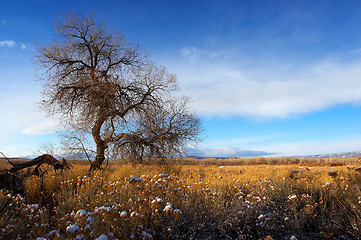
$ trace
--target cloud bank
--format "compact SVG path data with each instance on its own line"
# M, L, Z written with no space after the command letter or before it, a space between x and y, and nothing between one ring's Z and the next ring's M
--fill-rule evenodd
M198 148L192 149L189 151L189 155L203 157L223 157L227 158L228 157L249 157L262 156L273 155L274 153L263 151L259 151L245 150L239 147L233 146L224 146L222 147L214 147Z
M332 153L347 152L360 151L361 141L361 136L353 136L355 137L342 138L338 139L320 140L296 141L279 143L275 144L271 144L267 146L263 146L261 150L268 151L272 151L277 152L276 156L285 156L304 155L325 154Z
M217 52L211 52L190 47L180 50L185 60L182 64L175 65L170 68L178 74L180 80L182 91L193 99L193 106L195 110L204 116L225 116L229 115L274 118L285 118L293 114L299 114L317 111L340 104L361 104L361 60L356 60L345 63L337 60L325 60L305 65L298 65L294 63L277 62L273 63L264 61L250 64L232 62L221 57L223 53Z
M197 148L190 149L189 155L204 157L244 157L267 156L275 157L278 156L312 155L319 154L327 154L331 153L348 152L359 151L361 144L361 136L352 136L354 137L324 140L293 141L264 144L262 146L258 146L251 141L246 143L251 150L247 150L236 145L240 142L236 139L231 139L222 143L220 140L219 146L210 146L214 144L203 143Z

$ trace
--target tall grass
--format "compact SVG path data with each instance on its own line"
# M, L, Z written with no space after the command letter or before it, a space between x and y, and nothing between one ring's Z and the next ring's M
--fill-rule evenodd
M168 160L168 163L173 163L185 165L200 165L233 166L258 165L290 165L297 164L310 166L331 165L335 166L340 165L361 165L360 157L333 158L303 158L281 157L271 157L267 158L263 157L252 157L250 158L199 158L201 159L193 158L183 158Z
M319 239L323 238L346 239L354 239L361 238L360 230L361 224L361 174L343 164L322 164L311 167L292 164L284 165L264 164L266 165L216 166L210 164L200 165L129 165L131 164L112 163L105 171L88 172L88 166L84 164L75 164L75 168L68 172L49 172L41 177L29 177L25 183L26 190L24 196L17 196L5 191L0 191L0 237L12 239L18 238L33 239L40 237L48 239L67 239L72 238L95 239L103 234L110 239L228 239L283 239L295 236L299 239ZM337 171L337 176L329 176L330 169Z

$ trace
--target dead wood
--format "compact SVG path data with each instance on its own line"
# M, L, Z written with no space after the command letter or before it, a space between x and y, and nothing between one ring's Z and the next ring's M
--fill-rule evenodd
M26 168L30 170L31 167L35 166L35 168L31 175L40 175L40 167L45 164L52 166L56 170L70 170L72 166L63 158L62 161L59 161L50 154L44 154L37 157L32 160L24 162L18 163L11 162L10 159L6 158L12 167L8 169L0 171L0 188L14 191L18 193L23 192L23 185L22 183L24 179L28 174L22 175L18 174L18 170L19 171Z
M9 169L9 172L14 173L22 169L31 167L37 165L37 169L40 165L44 164L47 164L53 166L55 170L61 170L70 169L71 165L64 159L61 162L54 158L52 155L48 154L44 154L30 161L19 163L14 163L10 162L12 166L13 167Z
M18 176L18 174L12 173L7 170L4 170L0 171L0 188L3 189L10 190L20 194L23 193L23 188L22 181L21 177Z

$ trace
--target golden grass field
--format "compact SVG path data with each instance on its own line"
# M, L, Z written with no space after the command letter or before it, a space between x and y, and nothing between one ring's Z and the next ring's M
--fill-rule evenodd
M151 164L133 165L120 162L112 162L102 171L88 172L89 167L88 162L73 161L74 168L67 172L48 172L42 177L31 177L26 180L24 197L1 190L0 195L0 239L175 239L361 239L361 173L354 169L361 165L358 158L326 159L273 159L255 158L253 159L205 159L201 160L187 159L180 159L166 165ZM8 168L6 162L1 162L0 169ZM331 170L338 172L330 175Z

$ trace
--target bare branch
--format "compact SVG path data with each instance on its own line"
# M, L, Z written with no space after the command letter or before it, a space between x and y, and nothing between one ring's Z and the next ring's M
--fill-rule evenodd
M130 153L138 159L154 154L158 156L170 156L181 149L188 142L197 140L195 136L199 133L199 119L186 112L186 103L176 104L168 99L175 98L175 92L178 88L176 76L167 72L165 68L148 60L148 54L142 52L137 45L130 44L125 37L119 33L109 30L104 24L95 22L92 16L77 16L69 13L57 22L55 28L59 38L47 46L38 48L37 62L45 71L44 77L45 81L43 93L44 99L44 107L50 114L61 113L68 125L84 133L88 139L92 138L96 147L95 151L96 155L95 159L92 163L92 169L100 168L105 159L105 155L111 150L126 156ZM79 138L74 138L84 151L86 149ZM89 161L91 161L89 155L85 152Z
M8 162L10 165L14 166L14 163L11 162L10 159L5 156L3 152L0 152L3 156Z
M80 138L79 138L75 136L71 137L76 140L80 143L82 148L81 149L86 155L87 158L90 163L92 163L92 161L91 161L87 151L83 143Z

